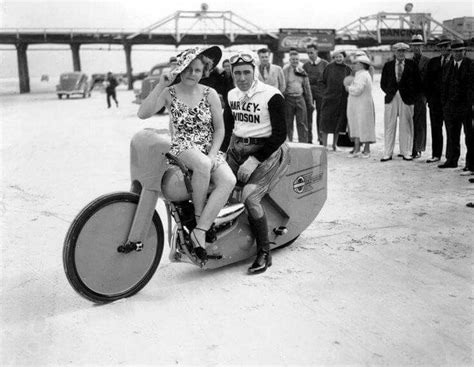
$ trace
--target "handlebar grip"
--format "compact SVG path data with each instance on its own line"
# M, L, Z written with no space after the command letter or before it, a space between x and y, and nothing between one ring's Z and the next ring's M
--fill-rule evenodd
M166 158L167 158L179 167L182 172L183 172L185 185L188 192L190 195L193 191L193 190L191 182L191 175L187 167L183 164L179 158L175 156L168 152L164 154Z

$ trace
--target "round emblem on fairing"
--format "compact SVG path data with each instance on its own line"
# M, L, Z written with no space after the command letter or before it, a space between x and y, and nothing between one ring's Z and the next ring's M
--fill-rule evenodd
M303 192L305 185L305 180L303 176L299 176L294 180L293 185L293 190L297 193L299 194Z

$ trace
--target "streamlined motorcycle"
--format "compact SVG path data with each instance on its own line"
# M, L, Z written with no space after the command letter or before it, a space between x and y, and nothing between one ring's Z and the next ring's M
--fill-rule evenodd
M89 300L98 303L106 303L134 295L148 283L156 271L161 259L165 241L162 221L156 210L158 199L162 199L166 206L168 241L170 247L169 258L170 262L185 262L207 269L217 268L255 256L256 248L244 205L240 200L241 190L236 187L227 204L220 212L206 236L208 260L203 262L195 256L189 235L196 225L192 200L191 173L179 159L168 153L171 145L170 138L153 129L145 129L135 134L131 141L131 189L127 192L116 192L103 195L89 203L74 219L65 238L63 253L63 264L68 281L79 294ZM323 206L327 196L327 158L325 149L311 144L289 143L289 166L262 200L268 222L272 249L291 244L314 220Z

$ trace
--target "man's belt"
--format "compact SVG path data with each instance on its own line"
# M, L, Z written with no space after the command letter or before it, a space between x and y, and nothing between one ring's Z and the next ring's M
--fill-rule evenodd
M255 144L262 144L266 142L268 138L251 138L253 137L245 138L235 136L235 142L242 143L246 145Z

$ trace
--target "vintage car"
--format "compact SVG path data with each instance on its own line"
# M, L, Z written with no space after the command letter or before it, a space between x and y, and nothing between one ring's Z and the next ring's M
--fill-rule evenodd
M61 99L63 95L69 98L70 96L75 94L80 95L84 98L90 96L89 84L87 75L81 72L68 72L60 75L59 83L56 87L56 92L59 99Z
M163 73L171 70L174 65L174 62L168 62L164 63L159 63L152 67L147 77L142 81L140 89L134 89L135 95L135 99L132 103L141 104L142 100L146 98L153 88L158 84L160 77Z

